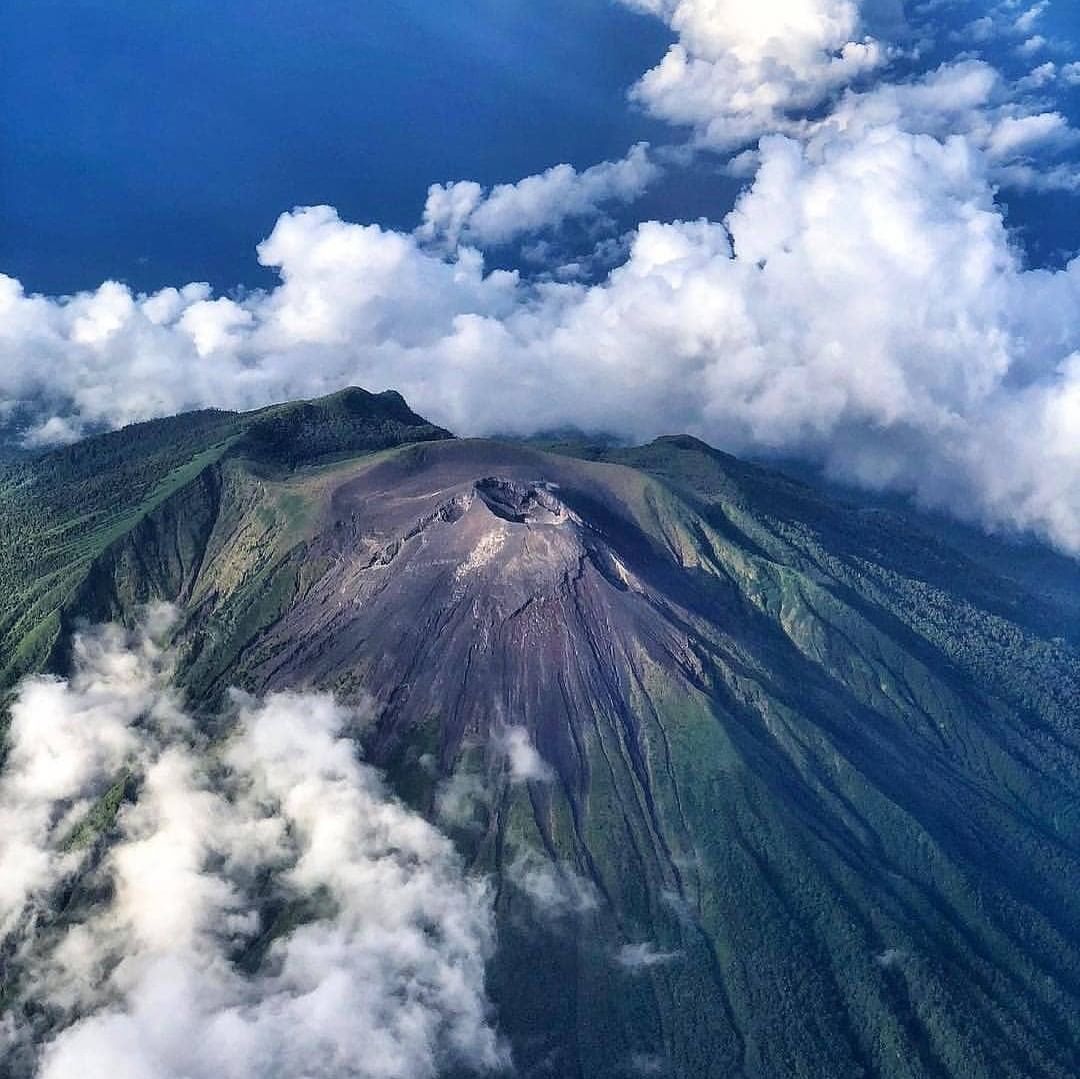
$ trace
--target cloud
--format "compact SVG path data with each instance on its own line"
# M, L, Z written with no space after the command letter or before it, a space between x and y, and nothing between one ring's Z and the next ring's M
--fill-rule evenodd
M505 755L509 768L511 780L516 783L529 782L550 782L554 777L554 772L535 747L530 740L528 731L522 727L508 727L498 743L501 752Z
M630 1055L628 1062L628 1068L632 1074L651 1076L664 1074L668 1069L667 1061L663 1057L656 1054L635 1052Z
M1050 5L1048 0L1040 0L1040 2L1029 7L1014 20L1013 27L1016 33L1026 35L1030 33Z
M722 0L637 0L676 29L687 65L700 60L733 93L701 94L679 79L663 85L706 138L756 138L735 166L748 185L723 220L641 221L615 256L619 261L591 285L576 279L573 266L555 280L487 268L475 245L596 208L612 191L637 191L645 148L581 173L567 167L487 192L474 185L435 188L418 234L344 222L327 206L283 213L257 254L281 278L277 287L227 299L198 284L141 296L114 282L65 299L28 295L11 278L0 278L0 414L23 415L28 445L200 405L242 408L359 385L399 389L420 412L462 434L522 433L574 424L638 440L685 430L733 452L799 455L848 482L896 490L992 527L1030 529L1067 551L1080 553L1079 261L1054 270L1028 268L996 197L1002 184L1026 190L1080 190L1080 176L1069 158L1078 137L1061 113L1019 91L983 60L959 60L905 79L884 79L884 47L865 39L886 6L824 0L765 5ZM874 68L878 83L854 85L844 49L851 43Z
M1030 70L1028 74L1017 81L1016 86L1020 91L1038 90L1053 84L1061 76L1057 66L1053 61L1048 61Z
M1049 0L1042 0L1038 3L1024 7L1016 0L1004 0L989 6L985 14L967 23L949 35L951 40L962 41L966 40L979 44L1030 39L1037 25L1050 6ZM1045 39L1039 37L1040 44L1045 43Z
M723 149L736 148L767 132L789 128L789 113L811 109L836 90L885 64L889 49L864 31L861 4L853 0L788 0L784 3L758 3L753 0L624 0L628 5L663 18L678 37L658 66L646 73L634 88L633 97L658 117L672 123L692 127L704 144Z
M1025 40L1017 47L1016 51L1021 57L1030 58L1047 47L1048 43L1047 39L1041 35L1033 35Z
M440 783L436 791L435 808L439 821L460 828L475 827L478 812L489 805L491 795L481 776L463 769L454 772Z
M74 645L76 672L70 682L48 677L27 678L11 705L7 753L0 779L0 913L0 938L10 934L20 920L35 916L51 889L80 866L85 852L68 844L69 836L90 808L138 757L142 746L134 725L140 718L177 719L170 697L158 690L165 658L145 628L134 635L114 626L77 636ZM152 614L161 631L159 611Z
M12 1055L43 1078L137 1076L141 1079L294 1076L394 1079L433 1076L447 1065L485 1071L505 1066L507 1054L491 1024L483 973L493 945L491 895L485 881L465 875L448 839L389 795L375 772L357 759L348 732L360 718L325 695L276 694L261 701L238 697L230 737L219 747L208 746L179 710L168 686L165 657L146 630L133 636L108 628L79 638L76 673L70 682L27 681L18 689L3 794L65 822L73 795L86 805L87 775L99 778L97 790L121 764L133 769L137 794L117 814L112 841L96 866L62 866L85 877L97 902L71 901L61 919L43 900L59 876L37 873L20 901L39 903L37 924L5 923L21 955L20 1000L5 1022ZM4 870L30 840L49 862L62 846L63 829L25 831L0 836ZM36 766L47 751L50 766Z
M598 285L530 284L507 272L485 273L478 254L451 259L423 250L413 237L343 222L327 207L284 214L259 254L282 275L278 288L233 302L247 317L217 305L212 310L232 327L224 344L201 356L184 315L211 302L195 286L140 298L113 284L63 301L24 296L10 279L0 293L0 331L6 338L0 384L11 396L51 398L53 414L71 423L117 423L200 404L247 406L326 391L348 383L399 388L419 410L463 433L536 429L570 423L639 438L685 429L732 450L804 454L850 481L902 490L992 524L1035 529L1067 550L1080 550L1080 501L1076 415L1079 263L1058 271L1026 270L994 200L994 162L979 137L936 132L944 106L930 109L918 86L849 100L806 141L774 136L761 140L758 173L725 222L642 223L634 233L629 256ZM987 92L987 71L969 66L927 84L958 114Z
M847 93L828 116L812 129L811 140L833 128L849 141L892 124L911 134L928 134L941 141L962 136L970 146L984 153L993 179L1008 183L1016 178L1011 171L1017 163L1027 163L1031 171L1051 175L1047 169L1030 166L1034 154L1050 155L1077 145L1080 135L1060 112L1050 111L1017 99L995 68L980 60L965 60L941 65L937 69L903 83L886 83L864 93Z
M1036 167L1027 162L1017 161L1005 165L996 171L997 177L1004 183L1017 190L1032 192L1060 192L1075 193L1080 192L1080 168L1071 164L1060 164L1050 168Z
M883 969L890 969L902 965L907 958L907 953L901 949L893 948L887 948L882 952L874 956L874 961L877 966Z
M598 906L597 892L592 882L579 875L568 863L551 860L536 851L524 850L505 868L506 879L528 898L536 912L545 918L555 920L585 914Z
M981 16L965 25L956 35L962 39L966 38L979 43L991 40L998 31L995 21L991 16Z
M633 146L623 159L597 164L581 172L564 163L511 184L498 184L488 192L472 180L431 185L417 234L421 240L454 248L461 242L482 248L502 246L522 236L559 226L568 219L592 216L607 202L628 203L638 199L662 171L643 142Z
M660 950L647 941L642 943L628 944L621 947L616 955L616 961L620 967L633 975L659 966L667 965L677 960L680 956L679 952L666 951Z
M1009 160L1038 146L1075 140L1076 133L1070 128L1064 116L1056 112L1044 112L1036 114L1003 117L994 124L988 139L986 149L993 160Z
M22 439L23 448L33 450L71 444L77 441L83 436L77 421L56 416L52 416L27 430Z

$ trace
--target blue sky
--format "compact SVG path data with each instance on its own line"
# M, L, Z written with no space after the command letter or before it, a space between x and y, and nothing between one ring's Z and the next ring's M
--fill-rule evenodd
M607 0L333 0L301 4L291 0L161 0L143 5L124 0L2 0L6 63L0 73L2 161L0 165L0 267L37 292L66 293L114 278L145 290L188 280L208 281L218 289L269 284L273 278L254 261L253 249L281 213L297 205L331 203L348 219L407 229L415 226L429 183L449 180L510 181L564 161L580 167L620 155L634 141L672 142L682 135L627 102L627 90L663 53L674 35L660 22ZM1056 263L1080 245L1080 216L1075 195L1012 193L1003 201L1034 263ZM626 219L722 216L739 186L716 175L715 163L700 160L688 173L671 172ZM1080 38L1074 5L1058 3L1043 16L1043 30ZM990 5L957 4L945 20L958 26ZM1080 85L1066 91L1057 106L1080 114ZM991 46L1003 66L1021 70L1021 60Z
M429 183L451 179L513 180L564 160L582 166L621 154L635 140L666 136L661 125L626 105L626 89L663 51L672 36L662 24L604 0L187 0L33 0L3 0L5 60L0 76L2 130L0 266L33 289L54 293L89 287L113 276L140 288L204 279L219 287L261 281L252 251L280 213L299 204L331 203L347 218L408 229L417 223Z

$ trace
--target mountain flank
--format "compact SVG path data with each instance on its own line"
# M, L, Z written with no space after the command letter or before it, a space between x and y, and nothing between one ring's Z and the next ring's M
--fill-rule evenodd
M988 538L978 558L913 516L846 499L678 435L635 448L457 439L412 413L399 395L348 392L245 414L204 412L143 424L7 467L0 482L2 679L7 686L28 670L65 671L70 633L84 621L132 621L151 599L178 605L177 676L193 705L213 712L230 690L329 689L344 701L373 701L375 719L358 738L404 800L436 822L497 889L498 945L490 987L520 1075L734 1077L1072 1077L1080 1073L1080 646L1071 605L1008 574L1008 545Z

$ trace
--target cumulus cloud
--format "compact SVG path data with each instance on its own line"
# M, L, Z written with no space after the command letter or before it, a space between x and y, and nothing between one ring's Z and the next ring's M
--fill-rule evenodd
M216 748L206 744L170 694L161 654L145 630L134 639L110 628L80 638L76 673L69 682L26 681L18 691L3 782L5 805L30 805L32 812L20 835L0 834L3 865L26 861L19 851L35 845L49 863L63 850L64 827L121 766L133 770L136 794L117 813L111 845L95 865L58 864L51 872L22 873L20 890L5 887L6 908L38 902L37 920L7 919L8 946L19 945L18 1000L6 1019L10 1058L43 1078L134 1076L145 1079L296 1076L401 1079L436 1075L445 1065L484 1071L504 1067L507 1055L489 1020L483 970L493 944L491 897L484 881L466 876L448 840L388 794L376 773L357 759L348 732L359 717L324 695L277 694L262 701L238 698L230 737ZM61 873L81 874L96 902L70 902L61 919L42 901Z
M84 852L68 842L73 830L94 803L140 755L141 743L133 725L140 719L176 721L179 715L168 695L159 691L165 657L153 640L166 627L161 624L161 609L151 613L157 635L145 629L131 636L117 626L78 636L74 646L76 673L70 681L46 677L26 679L11 706L7 754L0 782L0 938L9 935L20 920L35 916L56 884L79 867Z
M988 7L986 13L968 23L950 35L953 39L981 44L1014 41L1023 43L1037 35L1040 48L1047 41L1033 32L1050 6L1049 0L1042 0L1032 5L1025 6L1017 0L1003 0ZM927 10L934 10L928 5Z
M651 1076L661 1075L668 1070L668 1063L663 1057L656 1054L633 1052L628 1059L628 1067L632 1074Z
M1049 0L1040 0L1040 2L1033 5L1026 9L1014 20L1013 27L1016 32L1024 35L1029 34L1045 12L1049 6Z
M436 792L435 809L440 822L459 828L471 828L476 826L478 812L490 804L491 793L480 774L462 769L454 772L440 783Z
M782 3L760 3L753 0L624 0L628 5L662 17L678 36L660 64L644 75L634 89L634 98L663 120L693 127L704 144L725 149L740 146L764 133L789 126L789 113L811 109L829 94L887 62L889 48L864 31L862 5L856 0L788 0Z
M904 950L895 948L889 948L874 956L874 961L876 965L883 969L891 969L902 964L907 957L907 953Z
M527 234L557 227L569 219L594 215L606 203L629 203L640 197L662 171L644 143L637 144L620 160L598 164L580 172L565 163L511 184L500 184L487 191L471 180L431 185L417 234L421 240L454 248L461 242L483 248L500 246Z
M595 886L565 862L553 860L534 850L524 850L505 868L506 879L528 898L533 908L541 917L555 921L564 918L583 915L597 907L599 902Z
M994 524L1033 528L1068 550L1080 550L1080 472L1076 414L1079 262L1057 271L1026 270L994 200L994 163L978 138L932 131L909 101L893 108L883 96L851 103L807 140L773 136L761 141L756 177L725 222L645 222L636 229L628 258L598 285L530 284L502 270L487 274L474 251L452 260L424 250L413 237L343 222L326 207L284 214L259 255L283 277L277 289L228 303L246 314L215 306L230 328L224 343L202 356L183 316L210 303L199 288L140 297L115 284L62 301L25 296L10 279L0 291L0 334L7 338L0 382L10 396L52 398L54 414L72 423L117 423L200 404L248 406L355 384L399 388L419 410L463 433L535 429L571 423L640 438L686 429L726 448L806 454L848 480L904 490ZM979 83L975 69L956 81Z
M956 32L956 36L961 39L968 39L974 42L981 43L990 40L998 30L993 17L987 15L975 19L964 26L961 30Z
M1047 47L1049 41L1042 35L1037 34L1028 38L1019 45L1016 50L1019 55L1026 58L1030 58Z
M932 71L902 83L884 83L865 93L846 93L827 117L811 127L807 138L820 140L823 130L834 129L848 141L892 125L912 134L929 134L939 141L962 137L969 146L983 153L992 180L1012 186L1031 187L1036 183L1026 175L1043 177L1042 188L1064 187L1063 172L1076 173L1072 165L1047 166L1054 156L1077 145L1080 136L1063 114L1017 97L995 68L981 60L966 60L944 64Z

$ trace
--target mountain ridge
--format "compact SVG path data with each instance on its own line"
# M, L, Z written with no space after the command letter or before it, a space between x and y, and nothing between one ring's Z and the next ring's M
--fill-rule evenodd
M352 387L323 398L271 406L246 413L204 410L137 424L0 467L0 525L9 539L0 555L0 656L0 685L48 660L52 648L62 636L63 611L79 581L78 573L171 496L228 458L246 457L271 469L318 462L328 457L367 452L406 441L451 437L412 412L396 390L377 395Z

